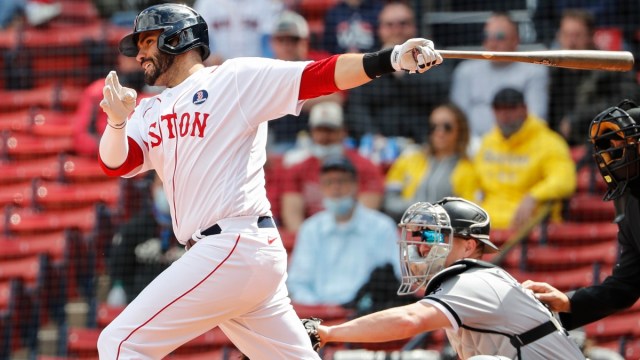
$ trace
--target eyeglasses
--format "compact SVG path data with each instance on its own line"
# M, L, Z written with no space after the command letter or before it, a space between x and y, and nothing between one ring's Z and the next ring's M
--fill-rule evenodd
M390 21L385 21L381 22L381 26L386 27L396 27L396 26L400 27L404 27L409 26L413 24L413 21L410 19L402 19L404 20Z
M488 40L500 40L498 41L504 40L507 38L506 33L501 31L497 32L493 32L493 33L484 31L486 32L483 32L483 41Z
M450 133L454 130L453 124L449 123L442 123L440 124L429 124L428 129L430 134L431 133L432 133L439 129L441 129L446 133Z

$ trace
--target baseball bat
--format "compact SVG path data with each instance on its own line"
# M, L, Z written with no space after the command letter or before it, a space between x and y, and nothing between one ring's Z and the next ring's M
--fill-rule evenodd
M451 50L438 50L443 58L470 59L532 63L554 67L588 70L627 71L633 69L634 58L632 53L627 51L574 50L549 50L518 52L465 51Z

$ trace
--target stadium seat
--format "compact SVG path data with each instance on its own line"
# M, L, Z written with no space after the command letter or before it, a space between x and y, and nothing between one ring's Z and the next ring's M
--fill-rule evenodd
M54 155L72 151L74 146L72 137L42 137L28 134L14 133L6 133L2 138L2 147L0 147L2 157L6 159L15 160L35 159L40 157Z
M546 243L550 245L568 246L574 244L578 245L582 244L600 242L606 242L617 239L618 227L615 223L609 222L587 222L583 223L577 222L564 222L562 223L552 223L535 229L531 235L531 241L539 243Z
M50 156L34 159L15 161L0 161L0 184L4 185L8 184L31 181L36 178L51 179L58 179L60 172L60 159L56 156Z
M612 201L603 201L602 195L598 194L581 193L577 193L569 199L566 211L566 219L569 221L585 222L586 221L613 221L615 218L615 209Z
M527 271L514 270L510 271L511 275L520 282L524 282L526 280L531 280L543 282L547 282L562 291L567 291L582 287L589 286L600 280L600 274L595 275L593 266L589 265L575 269L558 271Z
M577 179L576 177L577 184L576 193L589 193L602 196L607 188L607 186L603 179L601 175L594 166L584 166L577 170Z
M595 243L563 247L564 246L542 245L537 245L529 244L526 249L526 257L519 260L526 265L527 269L532 270L558 270L578 268L587 265L598 264L602 265L613 266L617 260L618 252L617 242L613 240L609 242Z
M65 181L70 182L86 182L112 180L113 178L107 176L100 167L97 159L83 157L70 155L63 155L60 159L61 165L60 163L61 171L60 178Z
M621 313L612 315L585 326L585 330L588 337L603 340L625 336L635 337L640 336L640 313Z
M77 183L66 184L52 181L37 181L33 187L34 191L33 197L35 205L43 209L66 209L82 207L100 202L104 203L112 209L116 209L121 199L120 190L120 182L117 178L109 181L77 184Z
M82 87L50 85L24 90L0 90L0 112L25 110L33 107L37 107L47 109L54 109L62 111L71 111L75 109L83 89Z
M31 234L44 233L54 231L61 231L67 229L77 229L85 234L95 230L98 222L97 213L95 206L89 206L77 209L63 210L37 211L33 209L26 209L10 208L6 210L6 215L8 220L6 225L0 225L9 235Z
M25 181L17 183L11 184L7 184L0 186L0 209L8 205L12 205L20 207L27 207L33 205L32 193L33 195L33 185L31 181Z

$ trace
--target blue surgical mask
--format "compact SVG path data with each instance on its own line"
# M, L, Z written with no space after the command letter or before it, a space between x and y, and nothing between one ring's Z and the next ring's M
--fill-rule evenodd
M310 149L313 156L319 159L323 159L334 156L339 156L343 154L343 145L341 144L322 145L313 143Z
M354 208L355 204L355 199L351 196L344 196L346 197L334 198L323 198L323 204L326 210L330 211L332 213L337 217L341 217L347 215Z

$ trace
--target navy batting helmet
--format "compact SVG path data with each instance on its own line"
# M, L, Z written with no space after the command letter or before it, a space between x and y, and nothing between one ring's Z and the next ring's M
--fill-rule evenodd
M473 238L485 244L484 253L499 251L498 247L490 241L490 219L488 213L478 205L462 198L454 197L446 197L435 203L442 206L449 216L452 228L455 236L469 239Z
M163 30L158 39L157 47L161 51L175 56L200 46L202 59L206 59L210 54L207 24L197 12L188 6L180 4L160 4L149 7L138 14L134 23L134 31L126 36L120 41L119 50L124 56L135 57L138 53L137 41L139 33L154 30Z
M636 122L640 117L640 109L633 101L625 100L616 106L608 108L596 116L591 123L589 131L589 138L593 146L594 151L593 155L596 161L598 168L608 187L603 200L612 200L622 196L629 182L637 179L640 175L640 157L638 153L638 144L640 136L640 126Z

